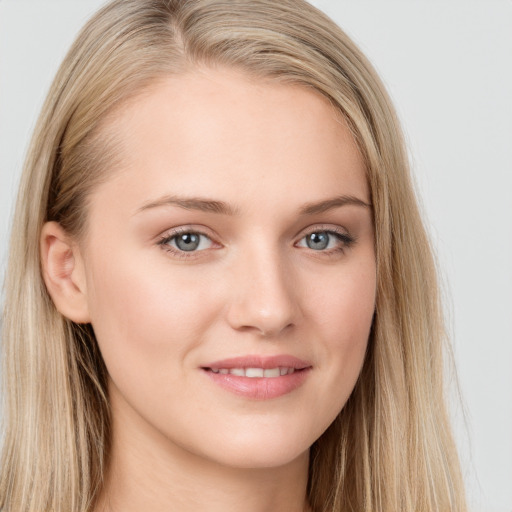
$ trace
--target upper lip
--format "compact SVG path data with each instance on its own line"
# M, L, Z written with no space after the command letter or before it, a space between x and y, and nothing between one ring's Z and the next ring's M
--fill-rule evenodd
M204 368L215 369L250 368L255 368L270 369L279 367L292 368L298 370L311 367L311 364L294 356L288 355L262 356L264 355L247 355L219 360L201 366Z

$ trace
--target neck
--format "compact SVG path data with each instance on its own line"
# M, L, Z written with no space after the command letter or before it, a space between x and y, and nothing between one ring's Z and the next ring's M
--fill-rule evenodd
M139 510L188 512L202 510L213 512L262 512L270 510L274 512L304 512L310 510L306 503L306 491L308 471L308 452L284 466L268 468L235 468L222 465L189 452L186 448L176 446L153 432L144 432L144 428L130 428L114 414L111 451L103 489L94 512L141 512Z

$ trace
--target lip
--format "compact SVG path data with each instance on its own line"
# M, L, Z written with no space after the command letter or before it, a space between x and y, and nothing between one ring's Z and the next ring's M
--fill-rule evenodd
M312 366L310 363L293 356L289 355L261 356L262 355L248 355L220 360L203 365L202 368L219 369L224 368L228 369L237 368L246 368L251 367L269 369L279 367L286 367L293 368L297 370L301 370Z
M265 356L257 355L249 355L215 361L201 366L201 370L216 384L228 391L237 395L256 400L267 400L279 397L290 393L302 385L309 375L312 365L308 362L290 355ZM294 368L293 374L282 375L278 377L249 377L216 373L210 370L241 368L255 368L270 369L279 367Z

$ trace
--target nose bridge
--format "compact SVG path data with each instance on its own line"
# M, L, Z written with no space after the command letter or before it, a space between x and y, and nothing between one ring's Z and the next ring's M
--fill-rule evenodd
M238 255L235 267L232 298L229 311L229 321L233 328L249 330L253 329L266 336L278 334L283 330L297 321L298 306L296 292L293 280L292 269L287 265L282 251L275 245L260 243L251 244L251 249L243 251Z

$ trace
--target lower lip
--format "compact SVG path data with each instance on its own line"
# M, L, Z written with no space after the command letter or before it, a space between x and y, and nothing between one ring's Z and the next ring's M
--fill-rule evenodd
M306 369L296 370L294 373L277 377L245 377L228 374L222 374L203 369L210 379L223 388L235 394L243 396L247 398L258 400L267 400L279 397L290 393L300 387L308 377L311 368L304 368Z

